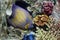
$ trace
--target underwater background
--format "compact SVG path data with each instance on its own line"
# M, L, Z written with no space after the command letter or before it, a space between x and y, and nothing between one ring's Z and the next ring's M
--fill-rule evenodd
M15 28L11 26L11 27L8 27L6 18L7 16L6 16L6 10L11 10L12 5L16 0L0 0L0 40L22 40L23 39L23 37L25 34L29 34L31 31L28 30L22 30L17 28ZM36 40L60 40L60 21L56 22L55 20L52 19L52 17L50 17L51 20L50 20L51 22L49 24L48 27L50 28L48 29L49 31L45 31L45 30L41 29L40 28L36 27L37 30L36 30L36 33L34 33L35 37ZM41 4L43 1L46 1L46 0L22 0L26 2L32 6L28 7L28 9L29 11L33 11L33 14L32 14L33 16L32 16L34 18L37 15L35 13L41 12ZM57 2L56 0L49 0L56 3ZM54 8L53 10L55 10ZM47 1L48 1L48 0ZM10 11L11 12L11 11ZM9 13L9 12L8 12ZM10 15L10 14L9 14Z

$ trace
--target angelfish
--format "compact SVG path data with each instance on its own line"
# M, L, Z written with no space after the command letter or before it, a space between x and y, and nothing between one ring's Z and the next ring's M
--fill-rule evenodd
M24 29L29 29L33 28L33 23L32 18L28 11L21 7L17 5L13 4L12 7L12 12L11 16L7 18L7 20L8 24L14 27Z

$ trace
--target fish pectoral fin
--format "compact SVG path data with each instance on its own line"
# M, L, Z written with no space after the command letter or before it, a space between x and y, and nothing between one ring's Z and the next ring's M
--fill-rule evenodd
M25 27L25 29L28 29L29 25L30 24L26 24Z

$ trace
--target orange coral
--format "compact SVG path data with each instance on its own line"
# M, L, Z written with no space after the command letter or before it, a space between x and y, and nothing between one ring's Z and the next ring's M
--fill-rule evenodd
M35 24L38 26L44 26L44 24L46 24L48 22L49 18L47 15L38 15L33 19Z

